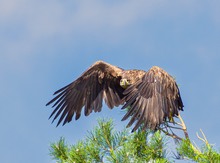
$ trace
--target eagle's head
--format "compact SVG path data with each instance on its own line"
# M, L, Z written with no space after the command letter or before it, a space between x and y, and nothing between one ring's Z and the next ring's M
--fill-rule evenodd
M122 78L120 81L120 86L125 89L130 85L131 85L130 81L127 79L126 78Z

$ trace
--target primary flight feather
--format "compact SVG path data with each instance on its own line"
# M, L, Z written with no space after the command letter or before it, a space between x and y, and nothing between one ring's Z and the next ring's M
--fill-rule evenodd
M179 89L173 77L161 68L154 66L148 71L138 70L126 70L112 65L103 61L97 61L77 79L68 85L60 89L54 93L55 97L45 105L53 104L54 109L50 116L50 119L53 115L53 121L59 117L57 127L63 120L63 125L71 121L74 116L76 120L79 119L83 108L84 108L84 113L87 117L92 111L97 112L101 112L103 99L107 106L111 109L116 106L123 105L122 109L128 108L127 112L121 120L125 120L131 118L127 126L128 127L134 124L134 127L132 131L134 131L142 125L144 129L150 129L155 130L167 120L172 121L173 117L177 116L180 110L183 110L183 105Z

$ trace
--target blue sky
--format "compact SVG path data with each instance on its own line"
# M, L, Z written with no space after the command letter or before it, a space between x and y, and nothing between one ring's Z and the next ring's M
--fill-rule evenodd
M145 0L135 1L130 0L114 1L106 1L96 0L88 1L82 0L78 1L26 0L2 0L0 4L0 83L0 99L1 103L0 126L1 130L0 139L0 162L23 162L44 163L53 162L48 154L50 142L56 141L63 135L69 143L74 143L83 138L90 129L95 125L97 117L105 117L114 118L116 125L116 129L121 129L128 123L120 121L124 113L118 108L110 110L104 105L102 113L92 114L87 118L83 116L79 121L75 121L63 127L56 128L48 118L53 109L44 106L51 98L54 91L71 82L76 78L93 63L97 60L102 60L126 69L139 69L148 70L151 66L156 65L163 68L176 78L181 90L185 110L182 114L187 126L190 137L197 143L196 133L201 128L205 133L210 143L215 144L216 149L220 149L220 133L219 129L220 123L219 119L220 111L219 105L220 79L220 9L220 1L201 1L191 0L169 1L160 0L154 1Z

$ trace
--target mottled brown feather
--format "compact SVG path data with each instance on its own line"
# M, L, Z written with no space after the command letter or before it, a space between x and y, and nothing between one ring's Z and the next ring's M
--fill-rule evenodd
M63 125L66 123L71 121L75 113L75 118L76 120L80 118L82 109L84 106L84 113L87 117L92 111L98 112L101 111L102 104L103 98L109 108L113 108L114 106L118 106L124 103L122 99L124 95L123 94L124 89L120 85L121 74L123 69L111 65L102 61L99 61L95 63L87 70L77 79L70 84L62 88L54 93L55 97L45 105L49 105L53 102L55 104L51 107L55 107L54 111L51 113L50 118L55 114L53 121L60 116L59 120L57 124L58 126L63 120Z
M129 123L128 122L128 127L136 121L135 125L132 131L135 131L142 124L144 124L144 128L149 128L153 130L158 129L156 128L166 120L170 120L173 117L178 115L179 110L183 110L183 104L180 95L178 87L175 81L172 76L171 76L161 68L154 66L147 72L143 76L141 80L128 87L124 92L126 104L122 108L122 109L126 108L130 106L129 110L121 120L125 120L130 116L132 117Z
M76 120L80 118L83 107L84 109L84 115L88 116L93 112L100 112L102 107L102 101L104 100L107 106L110 108L124 104L123 109L128 108L127 112L122 119L123 120L130 118L127 128L134 124L132 131L136 130L142 125L143 130L149 128L154 130L165 121L170 120L175 116L178 115L180 110L183 110L183 104L178 87L173 77L162 69L156 66L152 67L148 72L141 70L124 70L122 69L102 61L97 61L77 79L68 85L60 89L54 93L55 97L45 105L53 104L54 109L50 116L50 118L54 116L52 122L59 117L57 127L63 120L63 125L71 121L74 115ZM127 86L120 86L120 79L126 79L130 85Z

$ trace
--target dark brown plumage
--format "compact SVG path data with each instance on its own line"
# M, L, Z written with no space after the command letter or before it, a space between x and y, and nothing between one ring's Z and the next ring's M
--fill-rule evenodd
M102 61L97 61L77 79L68 85L62 88L54 93L55 97L45 105L55 104L51 107L55 107L54 111L51 113L50 118L54 115L53 121L60 116L57 126L63 121L63 125L71 121L74 114L76 121L80 117L83 106L84 108L84 113L87 117L92 111L97 112L101 111L103 98L107 106L112 109L115 106L124 105L122 109L129 108L122 120L126 120L127 118L131 117L127 127L131 126L135 122L136 122L132 131L134 131L141 125L143 125L143 130L149 128L153 130L157 129L157 127L169 119L171 121L173 117L178 115L179 111L183 109L183 105L178 87L173 77L162 69L156 66L152 67L148 72L141 70L125 70Z

